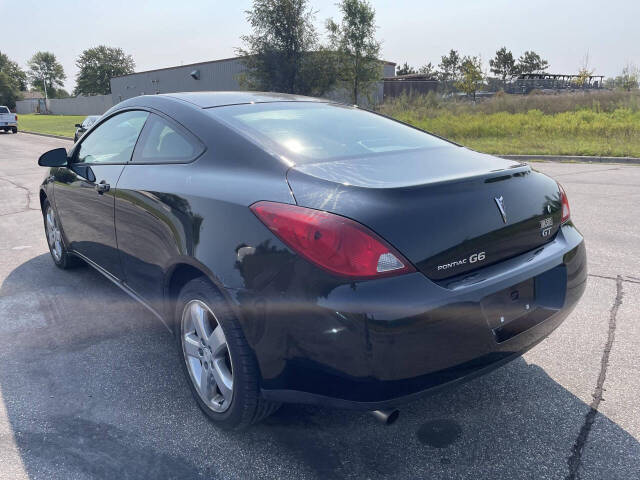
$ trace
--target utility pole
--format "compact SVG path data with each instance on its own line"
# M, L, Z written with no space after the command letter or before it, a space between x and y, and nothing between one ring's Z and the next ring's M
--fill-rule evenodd
M43 76L43 83L45 98L45 113L49 112L48 111L47 100L48 100L47 93L47 88L46 83L47 75L45 75L49 72L46 70L45 70L42 72Z

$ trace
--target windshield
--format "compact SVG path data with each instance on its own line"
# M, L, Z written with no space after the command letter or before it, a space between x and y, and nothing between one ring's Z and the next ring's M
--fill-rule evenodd
M0 114L5 114L10 113L7 107L0 107Z
M264 147L270 147L287 158L299 163L309 163L349 157L357 157L409 150L423 149L449 145L447 142L420 130L413 128L379 115L352 107L334 104L310 102L275 102L271 103L229 106L211 109L212 114L248 135Z

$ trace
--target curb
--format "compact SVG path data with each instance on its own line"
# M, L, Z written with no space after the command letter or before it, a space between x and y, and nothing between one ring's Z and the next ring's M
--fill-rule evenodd
M571 156L549 155L496 155L502 158L512 160L526 161L527 160L536 161L559 162L569 163L573 162L588 163L614 163L623 164L640 165L640 158L628 157L614 157L592 156Z
M71 141L73 142L73 138L57 135L41 133L19 130L18 134L19 133L23 133L33 135L42 136L46 137L59 139Z

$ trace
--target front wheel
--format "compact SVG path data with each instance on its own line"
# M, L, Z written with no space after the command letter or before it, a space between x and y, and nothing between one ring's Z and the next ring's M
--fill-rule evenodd
M48 244L51 255L56 266L62 269L72 268L82 264L81 260L69 253L64 243L59 221L54 210L48 200L44 200L42 208L44 222L44 226Z
M191 281L184 286L179 295L176 311L176 333L178 338L181 360L193 395L201 409L214 423L225 429L241 429L261 420L275 411L280 405L261 399L259 388L260 376L256 359L245 339L241 328L221 295L206 278L200 277Z

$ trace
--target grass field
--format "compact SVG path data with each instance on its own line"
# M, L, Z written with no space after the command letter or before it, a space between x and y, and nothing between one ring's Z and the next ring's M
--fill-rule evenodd
M85 116L42 115L36 114L18 115L18 130L57 135L73 138L75 130L75 124L80 123L87 117Z
M486 101L476 103L443 101L434 95L414 98L402 98L382 106L381 112L408 123L479 151L496 154L538 154L561 155L627 156L640 157L640 93L606 92L599 93L550 95L499 95Z
M434 117L417 117L410 111L396 115L396 118L479 151L496 154L538 154L561 155L626 156L640 157L640 113L621 108L609 113L584 110L554 114L544 114L537 109L524 113L465 114L457 115L445 112Z

